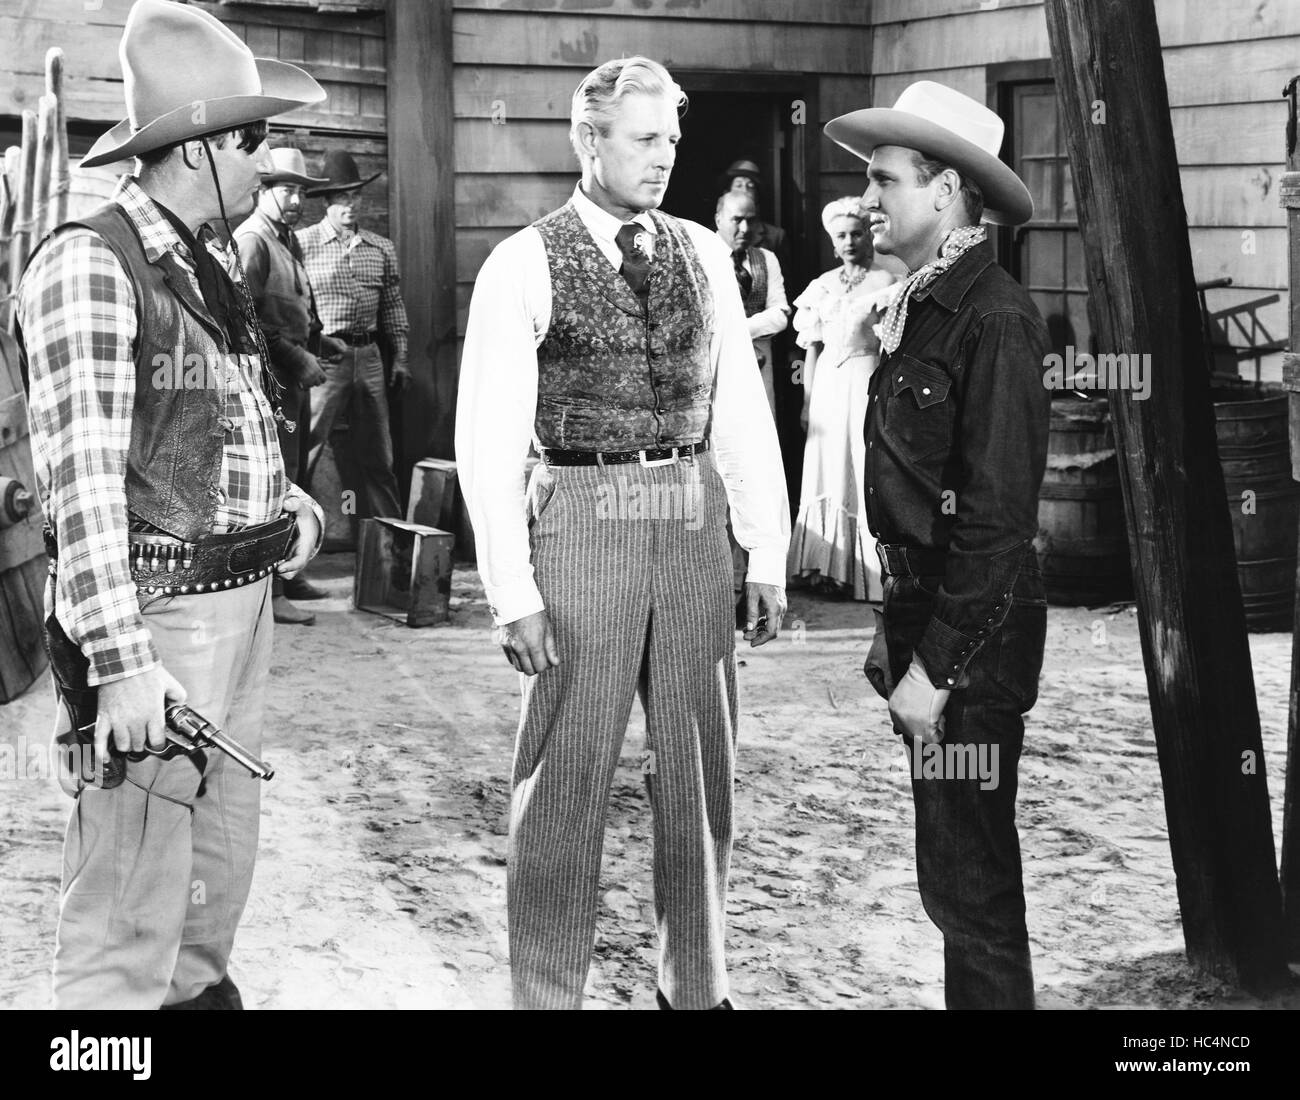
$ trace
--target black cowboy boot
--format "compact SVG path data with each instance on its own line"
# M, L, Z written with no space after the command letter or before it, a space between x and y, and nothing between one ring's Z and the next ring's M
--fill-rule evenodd
M242 1010L243 1006L241 997L237 988L227 974L217 983L206 988L194 998L173 1004L161 1006L162 1010Z

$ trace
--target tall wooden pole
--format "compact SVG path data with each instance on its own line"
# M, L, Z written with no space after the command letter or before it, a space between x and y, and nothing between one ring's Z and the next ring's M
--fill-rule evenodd
M35 171L36 167L37 119L35 111L23 110L22 115L22 142L17 174L14 184L14 217L9 248L9 286L6 293L11 293L16 289L33 244L33 224ZM12 332L16 310L10 309L7 325Z
M1300 568L1298 564L1289 701L1288 743L1282 833L1281 882L1283 905L1285 946L1288 960L1300 963L1300 775L1296 774L1300 766ZM1290 353L1284 357L1284 381L1289 393L1290 448L1293 479L1300 480L1300 144L1296 76L1289 82L1283 94L1287 101L1286 146L1286 168L1280 189L1281 203L1287 211L1289 250L1289 286L1290 298L1289 341Z
M71 184L69 167L66 102L63 90L64 62L63 51L57 47L51 47L46 54L46 94L54 98L56 115L54 120L48 219L44 232L49 231L67 220Z
M1187 953L1194 967L1258 993L1285 982L1281 903L1250 654L1204 355L1185 214L1153 0L1046 0L1045 7L1061 112L1068 142L1080 223L1103 352L1150 354L1151 391L1147 401L1119 388L1109 391L1137 593L1140 629Z
M406 483L413 463L423 457L453 458L454 416L457 376L457 349L454 120L452 0L393 0L387 5L388 133L390 223L396 244L410 326L409 353L413 384L404 397L407 452L399 480Z
M29 251L33 251L50 227L48 223L50 195L54 158L56 151L55 131L57 127L58 106L57 99L47 93L39 97L38 106L37 145L32 200L32 237Z

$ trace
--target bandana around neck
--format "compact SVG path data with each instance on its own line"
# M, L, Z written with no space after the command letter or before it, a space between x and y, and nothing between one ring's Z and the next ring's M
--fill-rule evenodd
M877 328L883 352L893 354L901 341L906 322L908 305L913 294L929 285L975 245L986 239L986 229L982 225L961 227L950 232L941 245L939 258L923 266L909 275L888 308L883 321Z

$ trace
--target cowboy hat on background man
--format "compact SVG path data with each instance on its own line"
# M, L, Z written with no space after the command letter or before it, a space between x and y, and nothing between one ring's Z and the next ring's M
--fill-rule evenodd
M320 196L357 190L375 180L383 171L378 171L362 179L354 158L347 151L331 150L325 156L321 170L326 178L307 190L308 196Z
M307 175L304 155L299 149L291 147L281 147L269 150L273 170L262 175L262 186L269 187L284 184L294 184L306 188L326 182L326 178Z

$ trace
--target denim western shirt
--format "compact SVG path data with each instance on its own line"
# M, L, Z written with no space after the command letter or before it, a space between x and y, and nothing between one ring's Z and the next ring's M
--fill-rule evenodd
M1038 493L1045 469L1052 393L1042 381L1049 338L1043 321L1027 292L998 265L988 241L976 245L911 300L900 347L884 358L872 377L866 424L866 505L870 530L879 542L942 556L942 573L930 582L937 592L928 624L915 648L936 688L962 688L967 664L1007 618L1014 596L1042 602L1042 586L1032 542L1036 534Z

